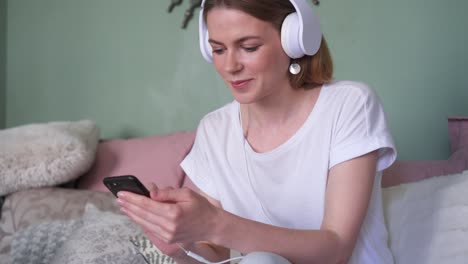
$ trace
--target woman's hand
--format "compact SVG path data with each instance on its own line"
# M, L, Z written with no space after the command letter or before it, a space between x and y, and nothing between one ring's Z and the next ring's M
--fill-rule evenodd
M206 240L210 241L213 236L219 209L208 201L205 197L187 188L177 189L170 188L162 189L157 189L154 185L150 187L151 198L146 197L128 192L118 192L118 201L122 211L126 214L134 221L141 226L150 240L164 253L171 256L182 253L176 243L180 243L185 246L189 247L193 242Z

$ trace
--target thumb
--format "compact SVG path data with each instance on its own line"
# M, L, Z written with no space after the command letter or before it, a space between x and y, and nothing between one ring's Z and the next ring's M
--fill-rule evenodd
M175 203L183 200L180 192L180 189L175 189L171 187L168 188L162 189L158 189L155 199L156 200L162 202L171 202Z
M149 187L150 194L150 198L154 200L156 200L157 195L158 191L158 188L155 183L151 183Z

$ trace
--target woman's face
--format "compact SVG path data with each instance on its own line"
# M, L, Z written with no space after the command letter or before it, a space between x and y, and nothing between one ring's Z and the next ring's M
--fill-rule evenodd
M267 22L260 20L241 11L233 9L223 8L214 8L207 15L207 25L210 39L208 39L213 51L213 62L216 69L230 89L235 99L241 103L251 103L263 100L283 89L292 89L289 83L288 72L290 60L283 50L281 44L280 35L273 25Z

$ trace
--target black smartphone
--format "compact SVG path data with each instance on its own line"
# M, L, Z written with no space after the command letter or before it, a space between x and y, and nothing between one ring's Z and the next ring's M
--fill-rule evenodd
M103 180L104 185L117 197L117 193L120 191L127 191L146 196L146 197L150 197L150 193L146 187L133 175L124 175L122 176L117 176L105 177Z

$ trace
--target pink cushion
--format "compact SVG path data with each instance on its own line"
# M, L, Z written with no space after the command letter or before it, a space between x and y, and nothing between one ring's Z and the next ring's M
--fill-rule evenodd
M187 154L191 148L195 137L195 131L189 131L185 132L177 132L165 135L158 135L141 138L110 140L104 141L99 143L94 164L90 170L79 179L78 188L83 189L87 189L108 192L107 188L102 183L103 178L108 176L129 175L134 175L140 179L144 185L148 186L152 182L161 187L180 187L184 181L185 175L179 164Z

